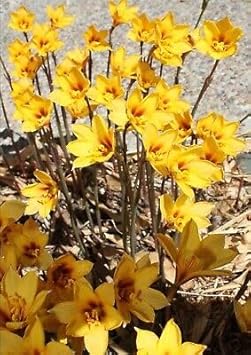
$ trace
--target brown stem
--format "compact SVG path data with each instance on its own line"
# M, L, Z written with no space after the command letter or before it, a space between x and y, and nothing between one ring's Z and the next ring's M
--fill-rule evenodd
M206 78L204 82L200 92L191 113L193 118L201 101L211 82L213 78L213 75L218 65L219 61L220 60L216 60L212 69L210 73Z
M6 79L9 85L11 90L13 90L12 86L12 82L11 77L3 60L0 54L0 61L3 68Z
M94 193L95 205L95 209L98 226L100 236L103 237L102 224L100 209L99 204L98 186L97 171L97 167L95 167L94 178L95 179L94 184Z
M112 26L111 27L109 31L109 36L108 41L111 48L109 51L108 49L108 56L107 65L106 76L109 77L110 69L111 53L112 47L112 34L115 28L116 27Z

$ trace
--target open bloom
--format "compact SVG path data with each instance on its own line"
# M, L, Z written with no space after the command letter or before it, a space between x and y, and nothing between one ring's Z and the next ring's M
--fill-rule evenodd
M141 14L137 16L131 21L131 29L128 33L128 36L131 40L139 42L151 43L153 41L155 32L155 23L154 21L149 19L146 14Z
M158 239L168 256L176 265L176 269L175 286L179 287L182 284L193 278L201 276L211 276L228 274L228 271L218 270L218 268L231 262L236 256L238 252L234 250L224 248L225 240L224 235L210 234L202 240L198 232L198 228L195 222L191 219L186 225L179 239L177 246L171 237L160 234L158 235Z
M160 77L155 74L155 72L148 63L143 61L139 61L137 69L137 81L142 91L146 91L150 89L151 87L155 87L159 81L160 79Z
M2 288L0 296L0 328L6 328L10 330L16 330L25 328L32 320L34 316L42 306L49 291L41 291L37 294L38 284L38 277L35 272L28 272L22 277L15 271L11 267L2 279Z
M93 103L101 104L109 108L113 100L122 96L123 96L124 92L123 87L122 88L120 77L117 76L113 76L108 78L102 75L97 75L96 80L96 86L91 86L87 93L87 96L95 102Z
M29 218L24 224L21 229L19 233L14 237L13 242L15 246L18 262L23 266L38 266L45 271L52 262L53 258L52 257L45 248L48 241L48 236L44 233L39 230L39 226L33 219Z
M163 219L168 225L173 226L181 233L185 226L190 220L192 218L198 227L199 228L204 228L211 224L207 217L213 208L214 204L204 201L200 202L195 202L194 199L189 199L189 197L182 193L175 202L168 193L166 193L160 197L160 206L161 214Z
M28 105L31 99L34 95L34 88L32 84L32 81L27 78L23 78L12 82L12 89L11 96L16 106L19 107L26 105ZM14 118L16 118L15 113L14 114Z
M137 328L136 327L137 335L136 343L137 347L137 355L151 355L153 354L160 355L168 354L173 355L201 355L207 347L203 345L190 342L186 342L182 343L182 335L179 327L172 318L166 324L161 334L160 338L154 333L150 331Z
M19 40L20 39L17 39L8 44L8 52L10 61L11 61L14 65L17 58L23 55L24 56L29 56L30 54L29 43L24 42Z
M32 31L33 36L32 37L31 41L31 45L37 52L40 56L46 56L48 53L53 52L59 49L63 46L63 42L58 38L58 32L46 24L35 24Z
M120 47L111 52L111 66L112 74L116 76L116 75L121 77L122 78L134 78L136 77L136 73L138 62L141 56L137 55L130 55L126 56L126 52L124 47Z
M127 0L119 0L117 4L115 1L109 0L109 11L113 21L113 26L115 27L121 24L130 22L136 15L137 11L137 7L133 6L128 6Z
M251 334L251 297L249 296L245 303L241 304L240 302L236 301L234 301L234 310L237 322L242 332Z
M91 271L93 265L90 261L86 260L77 260L70 254L65 254L54 260L49 267L47 271L47 287L52 290L52 293L48 296L52 299L57 302L60 300L65 299L73 294L73 288L76 281L80 280Z
M236 137L236 133L239 127L240 123L238 122L234 122L225 120L223 116L217 113L213 112L206 116L199 119L197 124L196 131L199 138L205 139L208 137L213 137L220 150L227 155L231 155L234 156L241 152L245 146L244 140Z
M154 310L157 310L163 308L167 305L167 299L161 292L150 287L150 285L156 281L158 276L158 264L156 263L151 264L150 260L148 256L142 258L136 263L129 255L124 254L117 267L114 276L115 295L117 307L122 316L125 323L129 323L131 319L131 314L135 315L138 318L145 322L153 322L155 318Z
M106 126L104 119L100 116L94 116L92 122L92 127L85 125L79 125L77 124L73 125L73 131L77 138L75 141L70 142L67 146L68 151L78 157L73 163L73 168L84 167L97 163L104 162L108 160L113 156L115 149L115 142L114 129Z
M171 175L175 180L182 191L184 193L192 199L194 195L192 188L204 188L209 186L213 183L221 180L223 175L222 174L222 169L211 162L205 160L201 160L201 147L186 147L177 145L172 148L168 156L167 163L167 171L166 175Z
M76 100L84 98L89 87L90 82L82 73L77 67L70 67L69 72L64 75L56 77L55 83L59 88L55 89L50 93L49 98L54 102L62 106L67 106L74 103Z
M64 5L62 5L56 6L54 9L51 5L47 5L46 11L50 22L51 27L55 29L63 28L72 24L74 20L74 17L69 15L65 13L65 9Z
M17 78L28 78L33 80L35 78L36 74L42 63L41 57L37 55L21 55L16 58L15 63L15 67L13 71L13 75Z
M237 41L242 37L243 33L241 29L237 27L234 27L229 18L227 17L217 21L209 21L211 20L204 21L203 29L202 29L199 40L195 44L197 50L203 53L208 55L217 60L219 60L231 56L235 54L237 50Z
M108 31L106 30L99 30L94 26L89 26L85 33L84 34L84 38L86 46L86 48L90 51L104 51L111 48L107 40Z
M209 136L205 138L203 143L202 146L201 157L202 159L210 161L215 164L221 164L226 158L226 154L223 152L213 136Z
M103 283L94 290L92 288L87 282L78 282L75 287L74 298L73 302L63 302L58 304L51 310L56 316L60 322L66 324L66 334L76 337L84 337L85 346L91 355L104 355L108 345L108 331L120 327L122 320L120 314L113 306L115 301L113 284Z
M43 328L39 318L37 318L26 328L25 333L23 338L17 335L6 330L0 330L0 335L1 351L5 354L18 354L22 355L29 354L44 355L42 354L51 355L59 354L64 355L71 355L72 353L69 347L61 343L55 341L51 341L45 344L45 336Z
M10 14L10 21L8 25L11 28L17 31L26 32L31 31L33 25L34 17L35 17L33 13L28 10L23 6L20 6L18 9Z
M40 216L44 218L48 216L50 212L55 209L58 199L58 188L56 182L46 173L40 170L35 170L34 175L38 180L38 182L25 186L21 191L24 196L30 198L27 206L25 210L26 214L30 215L34 214L38 212Z

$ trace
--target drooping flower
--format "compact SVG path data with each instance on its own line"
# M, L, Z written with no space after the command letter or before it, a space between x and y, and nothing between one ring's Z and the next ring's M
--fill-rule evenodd
M92 127L85 125L79 125L77 124L73 125L73 132L77 137L77 139L69 143L67 146L68 151L77 157L73 163L73 168L84 167L89 166L96 163L100 163L109 160L113 156L115 149L115 142L114 129L106 126L104 119L100 116L95 116L92 120Z
M48 293L48 291L41 291L37 294L38 286L38 277L35 272L30 271L22 277L15 271L11 267L2 279L2 288L0 296L0 328L6 328L10 330L16 330L25 328L33 319L36 314L43 304Z
M201 147L196 146L194 147L186 147L179 145L173 147L168 156L167 163L167 176L171 175L175 180L182 191L184 193L192 199L194 195L192 188L204 188L209 186L215 182L220 181L223 176L222 169L211 162L205 160L201 160Z
M166 297L161 292L149 287L157 280L158 274L158 264L156 263L151 264L149 256L141 258L137 263L128 255L124 254L115 271L114 278L116 305L123 318L124 323L129 323L131 319L131 314L135 315L136 317L145 322L153 322L155 317L154 311L163 308L167 305Z
M236 319L238 324L241 331L245 333L251 333L251 297L249 296L245 303L241 303L237 301L234 301L234 310Z
M59 5L54 8L50 5L47 5L46 10L47 15L49 19L51 27L54 29L57 29L66 27L72 24L74 20L74 16L71 16L65 13L65 9L64 5Z
M152 125L147 125L142 134L142 139L146 152L146 158L150 163L155 170L161 174L165 175L166 171L166 163L169 152L176 140L177 135L177 131L173 130L167 130L162 133L158 133L158 130Z
M205 139L208 137L213 137L220 150L227 155L235 156L244 149L245 145L244 140L236 137L236 133L239 127L240 123L235 121L236 122L225 120L223 116L217 113L213 112L206 116L199 119L197 124L196 131L199 138Z
M228 17L226 17L220 20L216 21L208 20L204 22L203 27L198 41L196 41L195 45L198 51L208 55L213 58L217 60L223 59L227 57L231 56L235 54L237 50L237 43L243 34L241 29L233 25Z
M84 337L85 346L89 353L93 355L101 355L105 354L108 344L108 334L109 330L116 329L121 325L122 319L118 311L113 306L115 301L113 284L103 283L94 290L92 288L88 283L77 282L75 286L74 299L73 301L59 303L51 310L56 316L60 322L66 324L66 334L75 337Z
M128 36L131 40L139 42L151 43L154 39L155 29L155 23L154 21L149 19L146 14L143 13L134 18L131 22L131 26L132 26L131 30L128 32Z
M155 333L148 330L138 329L140 328L135 328L137 332L137 337L136 342L138 355L153 355L151 354L162 355L166 354L175 355L201 355L207 347L203 345L190 342L186 342L182 343L182 335L179 327L172 318L166 324L159 339Z
M53 259L52 257L45 248L48 241L48 235L40 231L37 223L33 219L29 218L22 226L21 232L17 234L13 240L15 247L16 252L18 261L22 266L30 266L28 267L36 266L40 267L42 270L46 270L51 263Z
M185 226L190 220L192 218L198 227L199 228L204 228L210 225L210 221L207 217L211 211L214 207L214 204L204 201L199 202L195 202L194 199L189 199L189 197L183 194L178 197L176 201L173 201L172 197L167 193L160 197L160 208L163 220L169 225L175 227L178 231L182 232Z
M82 73L77 67L71 67L68 73L64 75L56 77L55 83L59 88L55 89L51 92L49 96L50 100L62 106L67 106L73 104L76 100L84 98L89 87L90 83L89 81Z
M102 75L97 75L96 80L96 85L95 87L93 86L88 90L87 95L90 99L92 99L94 103L99 104L101 104L109 108L113 100L122 96L123 96L124 92L123 87L122 88L120 77L116 76L112 76L108 78Z
M25 214L31 215L38 212L40 216L44 218L48 216L50 212L55 209L58 199L58 195L59 191L56 183L46 172L39 170L34 171L34 176L40 181L26 186L22 188L21 193L26 197L30 198L27 206L25 210Z
M110 49L110 46L107 40L108 31L106 30L99 30L94 26L89 26L85 33L84 34L84 38L86 46L86 48L90 51L104 51Z
M160 77L159 76L155 74L155 72L150 66L147 62L139 61L137 68L137 73L136 71L137 77L137 81L142 91L146 91L150 89L151 87L155 87L159 81L160 79Z
M93 265L90 261L86 260L77 260L70 254L65 254L54 260L47 270L47 288L53 291L49 296L51 300L54 298L55 303L61 300L70 299L70 295L72 298L74 285L76 281L83 279L91 270Z
M33 354L40 355L44 354L49 355L61 354L62 355L71 355L72 353L69 347L61 343L55 341L51 341L45 344L45 336L43 328L39 318L36 318L26 329L23 338L18 335L6 330L0 330L0 335L1 351L5 354L18 354L22 355L27 354Z
M35 24L33 27L32 33L33 35L31 41L31 45L37 52L40 56L47 56L48 53L56 51L62 47L63 46L63 42L58 38L58 32L46 24Z
M18 9L10 14L10 21L8 25L11 28L17 31L26 32L33 30L32 29L33 23L35 16L33 13L28 10L23 6L20 6Z
M221 234L211 234L201 240L201 238L198 232L198 228L195 222L192 220L186 224L180 237L177 246L172 238L162 234L158 234L158 239L168 256L176 265L176 273L174 285L178 287L182 284L193 278L204 276L226 275L230 272L218 268L229 263L236 257L238 253L236 250L224 248L225 242L225 236Z
M127 0L120 0L116 3L115 1L109 0L109 5L108 3L109 11L113 21L112 23L113 27L115 27L119 25L124 23L128 23L134 18L135 18L137 11L138 8L134 6L128 6Z
M136 77L136 73L138 62L141 56L137 55L130 55L126 56L126 52L124 47L120 47L113 51L112 50L110 61L111 59L111 66L112 74L116 76L120 76L122 78L130 78L132 79Z

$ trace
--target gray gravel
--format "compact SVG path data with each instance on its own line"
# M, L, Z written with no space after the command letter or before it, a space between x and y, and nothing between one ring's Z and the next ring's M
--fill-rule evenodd
M248 82L251 75L249 66L250 62L248 51L250 50L250 43L248 43L248 10L251 4L250 0L211 0L203 18L212 19L218 19L228 15L236 25L243 28L245 35L240 43L238 54L221 62L218 68L213 81L197 112L198 117L212 110L224 114L228 119L239 120L251 111L250 94L248 94ZM71 14L76 15L75 25L62 31L62 37L66 42L65 48L61 51L61 55L66 50L82 44L82 34L88 25L93 23L102 28L109 28L110 20L106 0L65 0L64 2ZM195 23L200 11L201 0L137 0L129 2L139 6L140 10L147 13L151 17L159 16L168 11L174 11L178 22ZM7 28L9 12L15 10L19 5L23 4L36 13L38 22L46 19L44 9L47 4L55 5L63 2L55 0L34 0L30 1L8 0L0 0L1 55L6 59L6 45L19 34ZM185 89L185 96L193 105L195 101L202 83L213 63L209 58L195 52L188 56L185 67L182 71L181 81ZM133 53L135 46L126 39L127 26L123 26L115 30L114 37L116 45L125 44ZM11 115L12 109L9 97L7 85L1 76L1 86L8 109L9 115ZM95 54L95 65L99 72L104 69L104 57ZM164 72L167 82L173 83L173 70L167 67ZM251 119L245 121L244 131L250 130ZM12 126L14 130L20 130L19 124L13 121ZM2 118L0 124L0 131L6 127Z

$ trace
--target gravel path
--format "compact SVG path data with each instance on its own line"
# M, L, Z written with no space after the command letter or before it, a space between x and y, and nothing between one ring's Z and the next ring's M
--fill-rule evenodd
M212 19L218 19L227 15L233 20L234 24L243 28L245 35L240 43L238 54L221 62L210 87L197 112L197 117L212 110L224 114L228 119L239 120L251 111L250 95L248 93L248 80L251 76L249 67L250 61L248 53L250 46L247 39L248 29L248 10L251 6L251 0L211 0L203 18ZM63 50L73 48L82 44L82 33L89 24L95 24L101 28L109 28L110 19L107 7L107 0L65 0L64 2L70 13L76 15L75 25L62 31L62 37L67 44ZM136 0L129 2L139 6L140 10L152 17L163 15L167 11L174 11L177 21L194 24L200 11L201 0ZM189 55L181 75L181 81L185 89L185 96L193 105L195 101L202 83L212 66L212 60L196 52ZM0 6L1 54L6 59L6 45L18 34L7 28L9 12L15 10L19 5L23 4L36 13L38 21L43 21L45 17L44 9L47 4L57 5L62 1L46 0L26 0L22 1L16 0L0 0ZM115 45L130 43L128 48L132 51L136 48L132 42L128 42L126 38L127 27L123 26L115 31L114 35ZM1 86L10 116L12 111L10 100L8 96L8 87L1 76ZM99 55L95 55L95 65L99 71L104 69L104 60ZM169 83L173 83L173 70L168 67L164 70L165 77ZM244 131L250 130L251 124L251 119L245 123ZM20 130L19 125L13 121L12 126L14 130ZM2 118L0 124L0 132L6 127Z

